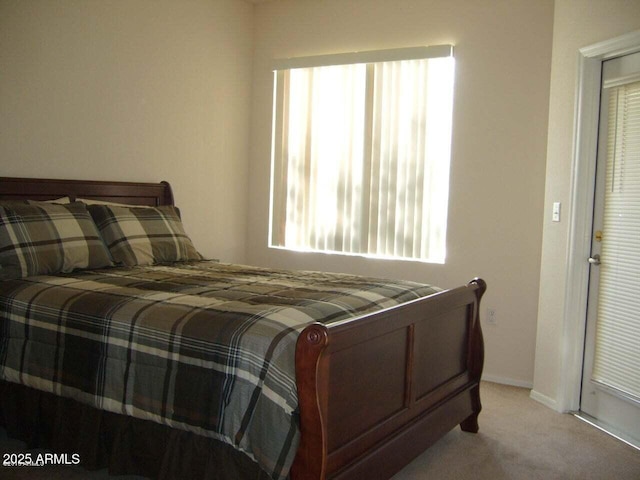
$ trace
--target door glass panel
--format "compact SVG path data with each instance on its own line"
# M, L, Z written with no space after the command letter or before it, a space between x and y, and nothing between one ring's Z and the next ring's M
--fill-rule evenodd
M609 93L609 111L604 213L597 322L594 365L591 379L640 400L640 81L613 88Z

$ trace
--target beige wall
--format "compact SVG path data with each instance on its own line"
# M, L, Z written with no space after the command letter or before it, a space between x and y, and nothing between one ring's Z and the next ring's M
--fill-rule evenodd
M563 212L571 212L571 190L574 114L579 49L603 41L613 38L640 28L640 3L636 0L556 0L555 5L548 139L544 225L538 324L534 385L535 396L553 407L559 401L561 372L566 365L562 364L564 299L566 283L568 232L568 222L566 217L561 223L551 223L550 216L552 203L558 201L563 203Z
M171 180L189 232L203 253L225 260L286 267L344 271L429 281L449 288L479 274L490 283L484 306L497 309L498 325L485 327L487 358L485 371L490 377L527 385L534 379L536 391L552 400L558 395L566 260L567 222L550 223L550 204L563 201L563 212L570 211L572 137L577 49L640 28L640 4L634 0L559 0L553 1L383 0L283 0L253 5L239 0L55 0L0 0L0 175L112 179L150 181ZM456 44L457 69L447 262L445 266L281 252L267 249L271 94L271 58L440 43Z
M246 229L248 146L253 38L253 6L239 0L0 0L0 175L144 181L170 180L188 230L203 254L238 261L244 260Z
M462 284L477 275L485 278L490 286L483 306L496 309L498 324L485 326L486 352L485 373L491 378L524 385L532 385L540 264L553 11L553 1L500 0L325 0L320 2L283 0L256 5L250 176L248 263L294 268L343 271L426 281L446 287ZM410 262L380 261L350 257L295 253L267 249L272 92L271 59L276 58L433 44L452 43L456 49L456 76L447 262L444 266Z

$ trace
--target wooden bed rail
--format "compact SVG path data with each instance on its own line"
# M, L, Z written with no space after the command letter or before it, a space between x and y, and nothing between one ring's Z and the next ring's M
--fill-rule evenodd
M327 325L314 324L306 328L297 340L296 371L302 430L301 443L291 472L293 480L360 479L388 479L438 439L459 424L464 431L478 432L477 418L481 409L479 386L484 356L482 335L479 318L479 305L487 284L481 279L474 279L466 285L359 318Z

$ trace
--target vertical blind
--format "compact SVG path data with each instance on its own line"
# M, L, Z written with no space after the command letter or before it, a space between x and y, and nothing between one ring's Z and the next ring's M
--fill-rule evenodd
M446 250L446 232L453 95L454 64L450 48L444 57L277 69L275 87L271 222L270 246L302 250L333 252L444 262Z
M640 81L614 88L610 90L609 113L608 146L602 252L593 380L613 388L640 402Z

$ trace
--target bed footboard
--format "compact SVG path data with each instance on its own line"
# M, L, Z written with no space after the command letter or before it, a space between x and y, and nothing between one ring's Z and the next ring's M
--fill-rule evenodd
M465 286L439 293L370 315L329 325L314 324L306 328L299 337L296 354L296 371L302 430L301 443L291 471L293 480L356 479L387 479L458 424L466 431L478 432L477 418L481 409L479 386L483 363L483 343L479 317L479 303L487 285L482 279L475 279Z

